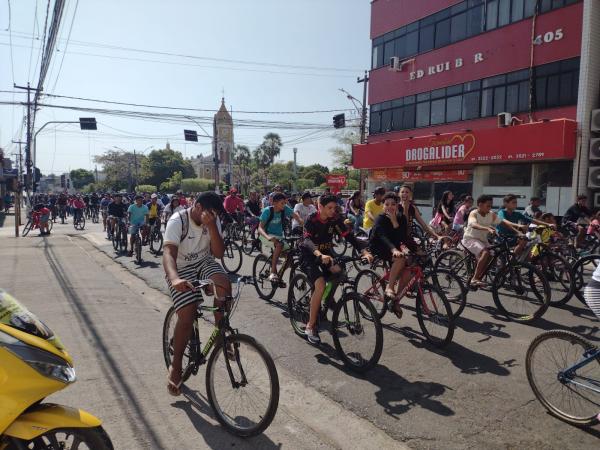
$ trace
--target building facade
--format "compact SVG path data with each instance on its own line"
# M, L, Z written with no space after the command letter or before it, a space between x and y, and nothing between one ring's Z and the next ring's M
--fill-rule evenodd
M496 207L507 192L520 195L519 206L525 206L531 196L543 197L547 210L560 214L566 210L577 193L588 188L590 114L598 105L600 34L600 5L598 0L432 0L416 2L409 0L373 0L371 12L372 64L369 87L370 124L367 143L353 147L353 166L368 170L368 185L414 183L417 204L432 207L446 189L461 193L494 195Z

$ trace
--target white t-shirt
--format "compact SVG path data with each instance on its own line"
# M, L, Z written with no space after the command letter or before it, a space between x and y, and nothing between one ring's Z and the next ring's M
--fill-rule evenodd
M181 242L182 228L182 219L179 213L174 213L167 222L166 229L164 235L164 244L171 244L178 247L177 264L178 269L191 265L211 254L210 253L210 234L208 228L203 225L197 225L190 217L190 208L180 214L187 214L189 223L188 232L184 240ZM220 234L222 235L220 220L218 218L216 222Z
M316 212L316 207L312 204L306 206L301 202L294 205L294 212L298 214L303 221L306 221L309 215ZM296 219L293 219L292 224L292 228L298 227L300 225Z

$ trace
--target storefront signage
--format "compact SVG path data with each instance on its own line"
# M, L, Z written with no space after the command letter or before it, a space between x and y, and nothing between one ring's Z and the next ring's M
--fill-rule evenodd
M464 62L463 58L457 58L453 61L447 61L429 66L425 69L420 69L413 71L409 72L409 80L414 80L423 78L425 76L429 76L434 75L455 69L460 68L464 66ZM479 52L473 55L473 63L477 64L484 61L483 53Z
M370 171L369 176L373 181L394 181L405 182L434 181L469 181L472 173L472 170L450 170L428 171L408 171L402 168L388 168L386 169L374 169Z
M346 186L347 182L346 175L336 174L329 174L325 176L326 178L326 183L331 189L335 193L339 192L342 188Z
M549 121L525 124L502 128L494 128L454 133L378 142L353 146L353 164L355 168L378 168L401 167L425 167L503 163L543 160L569 160L575 157L576 124L573 120L561 119Z

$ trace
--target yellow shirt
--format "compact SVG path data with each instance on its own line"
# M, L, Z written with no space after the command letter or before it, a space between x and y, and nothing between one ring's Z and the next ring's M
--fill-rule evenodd
M149 218L154 218L158 217L158 204L153 204L149 205Z
M371 229L374 225L374 221L369 218L367 212L371 212L372 216L376 218L379 215L383 212L384 208L383 202L377 205L374 199L370 199L372 200L367 201L365 207L365 212L363 222L363 228L367 229Z

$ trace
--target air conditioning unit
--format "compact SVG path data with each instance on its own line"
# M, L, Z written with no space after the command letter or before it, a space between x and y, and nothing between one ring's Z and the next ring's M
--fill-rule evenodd
M600 188L600 167L590 167L589 170L588 183L588 187L591 188Z
M498 127L506 127L511 125L512 123L512 114L507 112L502 112L497 115L498 119Z
M391 56L390 61L389 70L398 72L402 70L402 67L400 58L396 56L392 57Z
M590 144L589 159L592 160L600 160L600 138L593 138L591 139L590 140Z
M600 132L600 109L596 109L592 111L591 115L591 119L590 130L593 132Z

